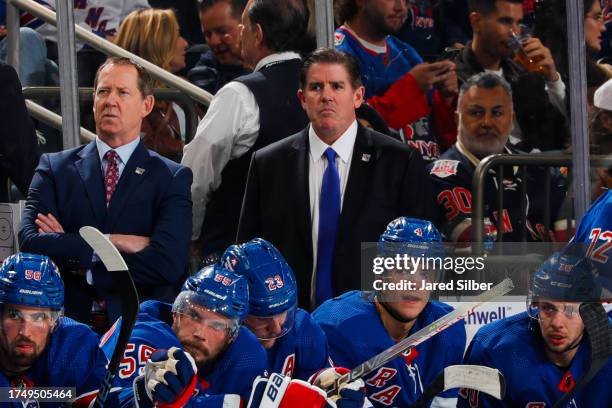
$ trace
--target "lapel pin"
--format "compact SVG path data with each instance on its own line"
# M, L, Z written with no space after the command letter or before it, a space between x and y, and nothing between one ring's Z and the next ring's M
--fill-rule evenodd
M361 160L365 162L369 162L371 157L371 154L362 154L362 156Z
M135 169L135 173L138 175L143 175L145 173L145 169L140 167L138 167Z

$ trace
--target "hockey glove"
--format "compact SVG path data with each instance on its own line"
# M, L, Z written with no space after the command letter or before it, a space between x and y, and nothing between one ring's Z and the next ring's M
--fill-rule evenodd
M150 399L160 407L172 408L184 406L193 394L196 383L196 374L197 370L194 359L186 352L176 347L173 347L168 350L158 350L154 352L146 363L144 377L144 382L146 393Z
M340 398L335 401L326 397L326 393L321 389L303 381L273 373L269 378L259 378L255 381L252 394L249 401L248 408L287 408L291 407L310 408L352 408L371 407L370 404L364 406L365 392L345 388L341 391Z
M331 398L335 401L338 408L352 408L371 407L372 405L366 397L366 391L364 382L360 379L350 383L341 385L339 391L339 396ZM346 368L340 367L332 367L321 370L310 377L309 382L320 388L325 390L331 387L335 382L339 378L350 371Z

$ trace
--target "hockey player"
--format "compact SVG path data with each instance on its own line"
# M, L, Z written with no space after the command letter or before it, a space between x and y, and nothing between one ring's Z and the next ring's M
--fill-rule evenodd
M293 271L279 251L269 242L259 237L241 245L232 245L226 250L221 259L225 267L247 278L249 285L249 314L243 323L258 337L268 354L268 371L299 379L306 380L313 374L328 365L328 348L325 335L321 329L307 312L297 306L297 288Z
M429 292L416 290L407 293L391 294L385 291L367 292L352 291L323 303L312 315L327 335L331 358L334 364L346 367L353 367L389 348L394 344L452 311L451 307L439 302L429 300ZM458 323L382 367L364 378L368 398L375 407L407 407L413 404L434 379L446 366L460 363L465 349L466 337L464 324ZM391 222L380 238L384 251L384 243L397 243L409 255L421 256L433 250L441 240L440 234L430 221L401 217ZM431 406L450 406L456 402L456 391L448 391L435 398Z
M597 265L608 265L605 269L609 275L612 264L609 259L612 254L612 191L610 190L600 196L592 205L582 219L572 242L588 244L587 252L592 261Z
M218 265L206 267L188 279L172 305L156 301L148 301L141 304L137 321L117 375L116 384L122 388L119 399L119 406L131 406L136 402L140 408L157 404L169 407L192 406L221 407L238 407L241 400L248 401L252 384L258 375L263 375L266 367L266 353L258 341L242 324L248 312L248 287L245 279ZM116 323L102 340L104 351L111 355L119 330Z
M515 407L544 408L552 407L587 371L591 364L589 356L591 352L584 323L579 313L580 301L598 301L601 288L594 284L594 267L588 259L557 252L536 272L528 302L528 311L484 326L477 332L466 353L465 364L479 364L499 369L505 377L507 386L505 398L501 401L494 400L487 395L470 390L461 389L458 407ZM591 407L612 407L612 389L608 386L612 373L612 360L609 360L588 384L588 389L577 390L573 397L564 408Z
M436 161L427 167L434 185L437 197L439 217L444 220L443 234L446 240L454 242L471 242L472 190L473 172L483 158L495 154L515 154L519 152L507 147L514 116L510 85L497 74L484 72L471 77L462 85L458 105L458 141ZM526 177L515 167L504 167L502 186L498 183L497 168L489 171L484 182L484 205L485 229L491 239L501 233L503 241L521 241L523 219L521 211L521 189L523 183L527 183L526 215L526 241L541 241L550 233L545 230L545 208L550 207L549 225L553 225L559 206L563 199L565 190L564 181L557 172L550 175L550 202L545 202L543 183L546 179L545 172L551 170L540 168L529 168ZM499 215L498 192L503 189L503 209ZM498 219L502 230L497 232Z
M78 396L98 389L105 375L107 359L98 347L99 338L89 327L61 315L64 298L64 286L58 269L48 256L23 253L19 253L7 257L0 267L0 306L1 320L0 343L0 387L26 388L35 387L76 387L76 395L65 395L67 400L76 400ZM32 406L16 400L8 403L9 407L21 407ZM45 406L60 406L61 402L45 404ZM30 401L34 406L38 406L36 402ZM2 406L7 406L4 400Z

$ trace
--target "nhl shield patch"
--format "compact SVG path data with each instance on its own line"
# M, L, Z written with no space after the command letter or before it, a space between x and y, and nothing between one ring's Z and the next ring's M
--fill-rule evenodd
M340 32L335 32L334 35L334 44L336 47L341 46L345 39L345 34L344 34Z
M457 169L460 161L454 160L437 160L434 164L429 174L435 175L440 178L445 178L457 174Z

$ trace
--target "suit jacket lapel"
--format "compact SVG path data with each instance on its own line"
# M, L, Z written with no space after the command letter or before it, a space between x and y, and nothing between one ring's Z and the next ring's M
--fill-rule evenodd
M94 140L82 149L78 155L81 158L74 163L83 183L98 226L104 225L106 214L104 188L104 183L98 151Z
M295 184L293 187L293 193L295 198L296 208L296 221L298 228L298 235L304 237L309 237L304 241L311 244L306 246L312 251L312 243L310 238L312 234L310 207L309 186L309 159L308 136L308 126L294 142L289 157L289 161L295 161L297 166L296 171Z
M112 197L108 208L109 226L112 229L118 217L122 212L122 210L129 198L137 189L139 184L149 175L146 173L147 167L147 163L150 157L149 153L141 141L135 149L123 170L115 191ZM142 169L137 172L137 168Z
M343 241L344 234L349 233L355 229L353 227L356 223L369 190L372 171L377 158L375 152L368 130L359 124L352 156L351 163L340 216L337 240L336 246Z

